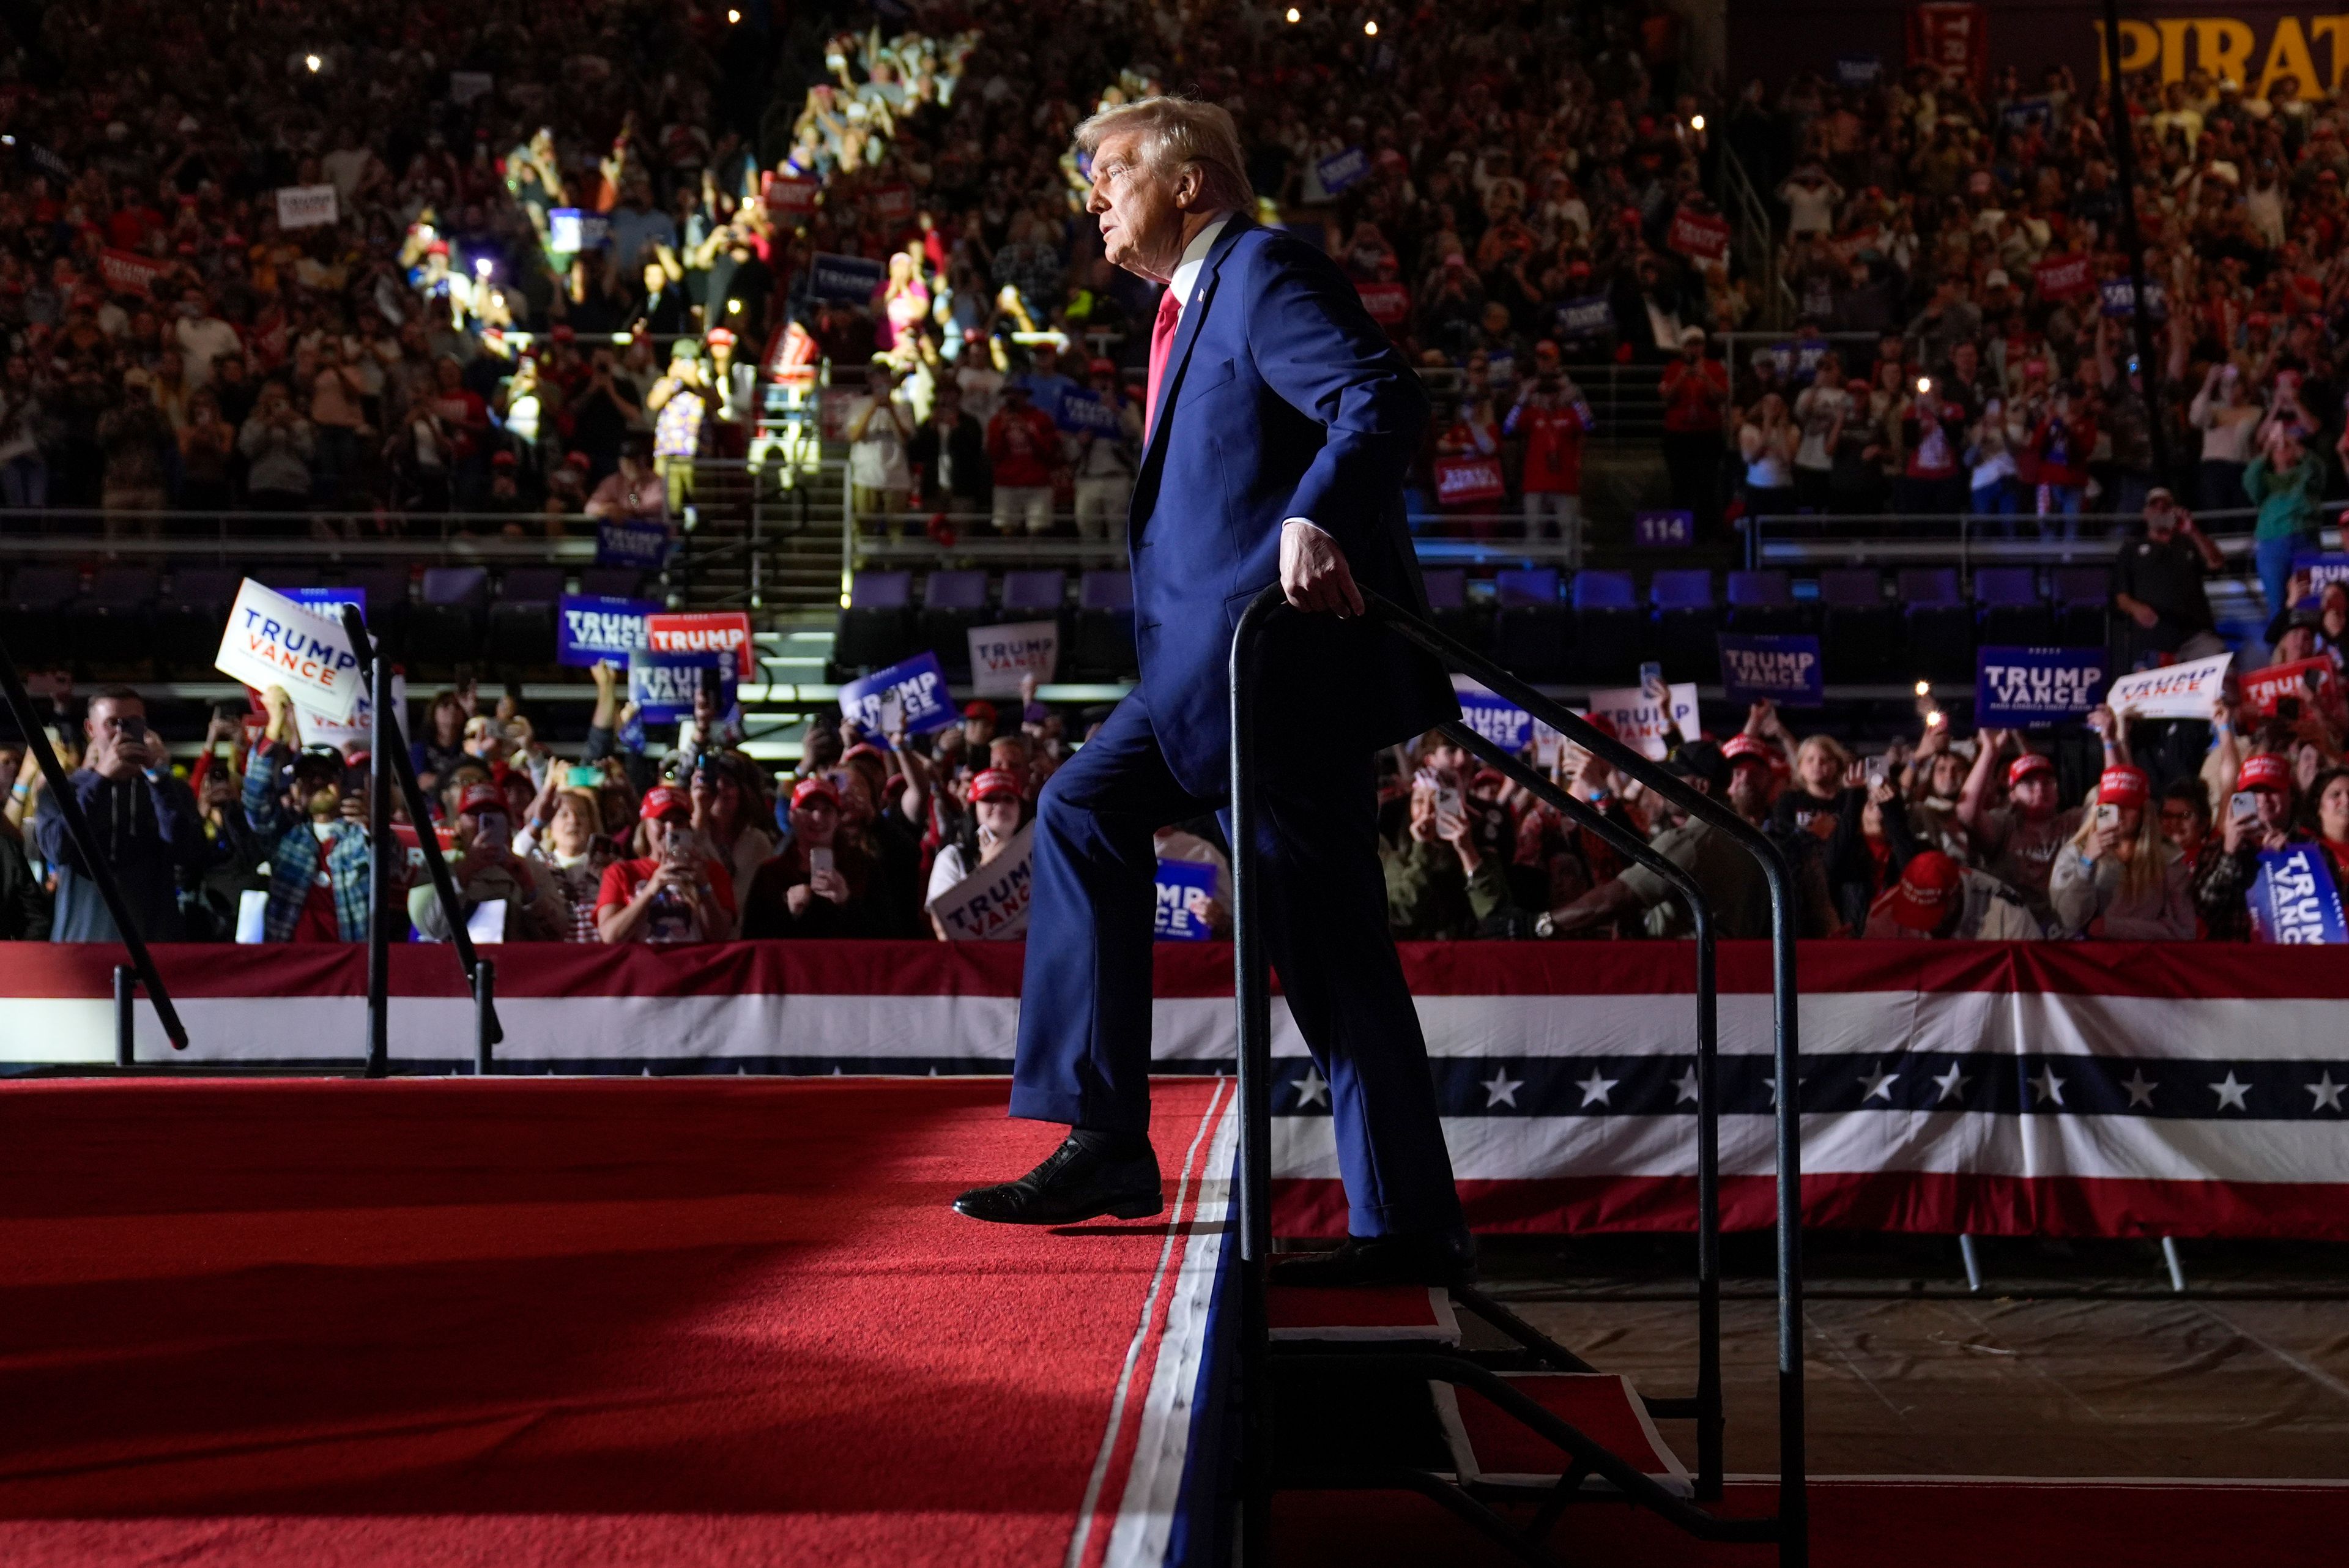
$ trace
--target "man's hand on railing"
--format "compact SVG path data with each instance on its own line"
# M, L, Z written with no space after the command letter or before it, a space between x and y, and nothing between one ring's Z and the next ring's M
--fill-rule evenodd
M1301 518L1290 518L1284 525L1280 546L1280 584L1289 605L1307 613L1331 612L1342 618L1363 616L1366 606L1341 550L1326 532Z

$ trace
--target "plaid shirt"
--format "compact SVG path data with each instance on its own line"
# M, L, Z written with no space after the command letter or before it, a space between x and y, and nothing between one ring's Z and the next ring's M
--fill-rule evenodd
M246 817L266 850L271 877L264 921L266 941L288 942L296 928L323 860L330 883L339 938L346 942L365 942L370 935L369 887L372 856L368 836L363 825L337 822L332 838L322 845L306 816L298 816L285 805L277 783L281 770L291 763L290 749L265 742L256 747L244 775L243 804Z

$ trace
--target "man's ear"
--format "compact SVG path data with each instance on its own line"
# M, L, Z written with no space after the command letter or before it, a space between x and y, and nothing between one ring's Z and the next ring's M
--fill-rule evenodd
M1196 163L1187 164L1178 175L1174 184L1174 203L1179 210L1188 213L1201 211L1204 205L1205 177L1203 169Z

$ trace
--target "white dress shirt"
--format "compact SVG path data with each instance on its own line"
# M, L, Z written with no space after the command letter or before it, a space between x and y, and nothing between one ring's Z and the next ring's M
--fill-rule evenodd
M1206 260L1215 243L1234 215L1227 212L1212 220L1195 234L1185 249L1168 284L1168 288L1178 302L1178 311L1188 306ZM1299 515L1284 519L1284 525L1298 524L1325 534L1312 520Z

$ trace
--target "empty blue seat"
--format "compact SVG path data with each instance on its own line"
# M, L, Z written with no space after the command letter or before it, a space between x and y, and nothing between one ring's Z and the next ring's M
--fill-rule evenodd
M1079 587L1079 603L1071 642L1073 674L1091 679L1116 679L1139 672L1135 646L1132 574L1118 570L1094 570L1082 573Z
M2025 566L1980 568L1974 575L1975 598L1980 608L1979 634L1982 644L1996 646L2035 646L2049 643L2054 636L2054 619L2040 593L2035 568Z
M1712 571L1702 568L1666 568L1652 573L1649 593L1658 613L1656 644L1666 679L1675 681L1715 682L1719 678L1717 637L1720 628L1720 612L1715 600Z
M933 570L923 582L923 607L918 618L916 642L935 653L949 680L958 682L969 680L969 629L988 621L988 578L983 569Z
M1898 591L1907 628L1905 675L1945 681L1971 680L1974 675L1975 629L1973 609L1960 597L1957 570L1948 567L1903 568L1897 575Z
M861 571L852 574L848 606L843 609L836 624L832 663L841 671L865 670L897 663L912 650L911 572L900 571Z
M1781 570L1733 570L1727 575L1727 601L1732 609L1792 607L1795 603L1788 574Z
M2059 566L2053 573L2052 592L2055 615L2055 639L2060 646L2074 648L2106 648L2109 639L2113 574L2106 566Z
M1130 614L1133 607L1133 593L1131 573L1121 570L1093 570L1083 573L1080 586L1079 608L1090 611L1123 611Z
M1594 685L1625 685L1638 678L1638 666L1648 659L1654 633L1648 610L1639 600L1631 573L1614 570L1582 570L1573 577L1569 591L1574 610L1568 670L1574 679Z
M860 571L852 575L849 607L858 609L904 609L909 607L911 593L911 572L900 571Z
M1559 599L1559 574L1553 568L1502 570L1495 575L1495 582L1496 603L1504 609L1530 606L1557 604Z
M564 590L564 575L561 568L545 566L514 566L502 573L497 600L489 607L484 646L488 660L501 666L537 667L553 665L556 656L556 606Z
M1716 607L1711 571L1700 568L1675 568L1655 570L1651 578L1651 599L1658 610L1710 610Z
M1431 611L1441 612L1465 609L1467 603L1466 573L1462 568L1444 568L1423 572L1423 582Z
M1881 575L1875 568L1858 567L1855 568L1831 568L1822 571L1818 580L1818 597L1822 605L1839 609L1874 609L1886 607Z
M1892 675L1899 649L1898 611L1885 597L1882 575L1872 566L1823 569L1818 579L1822 667L1830 681L1866 682L1883 680Z
M1000 604L1006 613L1056 615L1065 607L1067 596L1067 573L1058 570L1015 570L1004 574Z
M1572 603L1577 611L1605 610L1632 610L1638 607L1634 583L1630 572L1611 570L1585 570L1574 576L1571 587Z
M2036 605L2043 602L2037 585L2035 569L2028 566L1992 566L1979 569L1974 576L1974 596L1977 603L1986 608Z
M1905 608L1912 612L1921 608L1939 608L1962 605L1956 569L1948 567L1901 568L1897 575L1897 597Z

